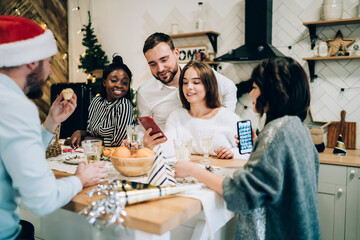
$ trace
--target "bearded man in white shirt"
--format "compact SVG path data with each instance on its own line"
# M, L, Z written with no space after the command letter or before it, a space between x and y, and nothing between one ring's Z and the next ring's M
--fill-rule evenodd
M179 78L182 66L177 62L179 58L179 49L175 48L172 40L169 35L157 32L148 37L145 42L143 48L143 52L150 68L151 72L154 77L145 82L137 91L137 105L139 113L139 116L152 116L161 129L164 129L167 118L171 112L177 108L182 107L179 96L179 92L178 88L179 84ZM234 83L229 79L214 70L214 73L217 79L219 88L219 93L223 106L234 112L237 100L236 95L237 89ZM159 138L158 134L151 136L153 141L156 137L157 144L165 142L166 138ZM146 131L144 138L148 137L150 131Z

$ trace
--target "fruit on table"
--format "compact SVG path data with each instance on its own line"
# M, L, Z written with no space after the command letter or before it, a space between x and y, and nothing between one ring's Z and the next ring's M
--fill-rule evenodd
M131 151L126 147L119 147L117 148L116 148L112 154L112 156L120 158L130 158L131 156Z
M137 150L135 156L137 158L142 158L154 156L156 153L150 149L148 148L141 148Z

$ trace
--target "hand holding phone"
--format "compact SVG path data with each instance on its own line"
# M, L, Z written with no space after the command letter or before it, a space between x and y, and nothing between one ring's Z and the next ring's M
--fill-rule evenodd
M166 137L160 128L155 122L153 118L150 116L147 116L143 117L138 117L138 119L139 123L143 126L145 130L149 130L147 129L152 128L152 132L151 130L150 135L151 136L158 133L162 133L162 136L160 137Z
M251 121L249 120L245 120L243 121L238 121L237 123L237 127L239 139L239 152L240 154L244 154L251 153L253 148L252 135Z

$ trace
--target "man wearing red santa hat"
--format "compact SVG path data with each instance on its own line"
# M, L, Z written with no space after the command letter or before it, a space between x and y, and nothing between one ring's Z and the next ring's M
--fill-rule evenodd
M50 65L52 58L57 52L55 40L51 31L42 29L38 24L26 18L11 16L0 16L0 129L0 239L34 239L34 232L32 224L20 221L19 211L20 201L33 212L40 215L45 215L59 208L68 202L84 187L96 184L108 175L103 167L104 162L100 162L90 165L80 164L74 176L60 179L55 179L54 175L48 166L45 157L45 150L54 136L54 132L57 126L71 115L76 107L76 94L69 100L63 100L62 94L55 100L44 123L41 126L37 108L28 98L38 98L42 96L42 88L52 72Z

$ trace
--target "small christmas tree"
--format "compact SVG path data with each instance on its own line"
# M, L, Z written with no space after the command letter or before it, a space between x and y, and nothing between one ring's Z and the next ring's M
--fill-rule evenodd
M89 21L88 25L83 25L83 27L81 30L83 33L84 39L83 37L82 43L87 49L86 48L85 56L80 55L80 60L81 64L78 66L80 69L84 69L86 73L90 73L95 70L100 69L104 69L104 68L109 62L107 57L105 53L101 48L101 44L98 44L98 41L96 36L94 33L94 28L92 28L92 25L90 11L88 11Z

